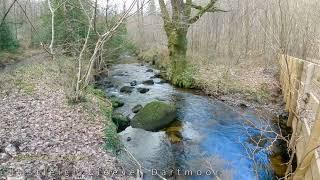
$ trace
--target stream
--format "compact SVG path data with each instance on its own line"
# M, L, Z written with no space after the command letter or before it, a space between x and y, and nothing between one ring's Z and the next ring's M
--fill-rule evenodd
M232 179L239 180L262 179L275 179L275 175L271 163L270 155L271 151L266 149L271 143L268 139L273 138L273 134L265 133L257 129L267 127L271 120L265 120L248 108L232 107L220 101L210 98L195 90L187 90L176 88L159 78L152 78L158 71L154 69L151 73L150 67L133 61L133 63L116 64L111 67L111 75L107 80L112 82L113 86L105 89L109 96L116 96L126 103L122 107L115 109L115 112L123 114L132 118L134 114L131 109L138 104L145 105L150 102L157 100L175 104L178 110L178 119L168 127L158 132L150 132L140 129L136 129L129 127L125 130L119 133L123 144L126 148L136 159L143 167L144 175L144 179L159 179L160 175L169 179ZM137 169L137 163L125 152L120 152L119 157L120 161L124 164L126 169ZM124 86L130 86L131 81L138 81L137 85L132 93L122 93L118 90ZM137 91L138 86L150 89L147 93L143 94ZM141 81L153 79L155 83L154 85L143 85Z

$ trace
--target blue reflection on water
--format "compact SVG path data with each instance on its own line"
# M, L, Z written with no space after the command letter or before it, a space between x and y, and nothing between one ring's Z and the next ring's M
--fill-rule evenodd
M258 149L254 154L250 151L257 147L256 145L249 143L249 138L260 134L261 132L255 128L248 125L245 122L249 120L259 127L263 126L263 120L258 119L255 115L248 113L243 114L235 111L230 107L220 102L209 99L205 97L195 95L186 93L175 94L175 98L174 98L179 109L179 119L184 123L190 123L192 128L197 131L203 138L198 143L201 152L205 152L207 157L214 156L223 159L225 163L222 169L227 170L231 170L233 179L242 179L246 180L251 179L264 179L273 179L273 174L269 164L268 152L263 148ZM212 177L206 177L208 178L203 177L193 177L188 179L212 179ZM196 156L186 158L189 159L200 158ZM269 134L262 134L265 136L272 136ZM267 142L264 146L270 145ZM183 131L187 131L184 127Z
M146 87L151 89L147 94L141 94L135 91L130 94L119 93L119 88L125 85L130 85L129 83L134 80L141 82L151 77L155 73L146 73L147 67L136 64L126 64L113 66L113 76L111 80L117 86L108 90L109 95L116 95L126 102L124 106L115 110L129 116L133 107L138 104L144 105L152 101L161 99L168 102L175 103L178 109L178 119L182 122L183 128L181 133L184 139L182 144L172 144L172 152L174 155L174 162L177 169L187 170L191 169L196 170L207 166L209 160L214 159L211 164L218 173L230 175L232 179L238 180L265 179L273 179L273 173L271 169L268 154L269 152L265 149L271 142L264 143L262 148L258 149L254 153L252 152L257 146L250 142L250 138L259 135L266 137L272 137L272 134L262 133L251 125L261 128L265 126L264 121L259 119L254 113L244 112L240 109L235 110L229 106L221 102L205 96L196 95L192 92L186 92L175 88L168 84L158 84L159 79L155 79L156 84L149 86L139 84L138 87ZM157 162L157 164L161 164L162 157L155 157L151 156L155 159L138 159L144 162ZM212 177L206 176L193 176L186 179L212 179ZM144 151L137 154L143 155ZM145 176L146 180L151 176ZM247 120L252 122L248 124ZM159 150L162 151L161 146Z

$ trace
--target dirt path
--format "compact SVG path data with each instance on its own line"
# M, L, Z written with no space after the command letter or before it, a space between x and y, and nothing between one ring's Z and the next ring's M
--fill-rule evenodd
M39 54L24 61L12 66L0 73L1 84L0 93L0 178L17 177L23 179L29 179L51 177L58 179L72 175L82 178L88 178L93 176L99 179L108 179L112 177L116 179L129 179L120 173L122 170L118 167L116 158L105 151L103 147L104 143L104 135L105 121L104 117L97 115L93 117L92 114L81 105L69 106L66 100L66 94L61 83L64 74L59 74L52 62L46 58L45 54Z

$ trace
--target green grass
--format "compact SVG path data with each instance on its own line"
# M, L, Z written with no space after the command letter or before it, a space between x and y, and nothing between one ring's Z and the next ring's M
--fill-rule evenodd
M107 97L105 92L101 89L96 88L92 85L90 85L86 88L86 92L90 94L94 95L99 98L104 99Z
M89 85L86 90L87 96L93 96L95 100L91 103L93 103L99 107L99 114L104 117L105 121L105 128L104 132L105 136L105 142L104 146L107 151L116 154L119 149L120 151L122 144L119 136L117 133L117 127L112 121L112 115L113 109L111 103L110 104L106 102L107 100L107 96L105 92L103 90L95 88L91 85ZM92 100L92 98L87 97L88 101Z
M36 88L35 82L36 84L37 79L39 79L45 74L46 70L44 65L40 64L32 64L34 65L22 66L16 69L15 74L15 85L21 90L28 94L33 94Z
M26 93L30 95L34 93L32 92L34 92L36 87L35 86L34 84L27 81L25 81L20 79L16 81L16 85L22 90Z
M107 106L105 102L101 100L99 100L99 105L100 111L105 118L105 127L106 127L104 131L105 133L105 147L109 152L116 153L121 147L122 146L119 135L117 133L117 127L112 121L112 110L113 112L112 106Z
M27 65L18 67L12 72L3 73L0 75L3 87L2 88L9 90L11 90L15 88L17 88L25 93L30 95L34 93L36 89L36 82L40 81L41 76L43 76L45 72L45 66L38 64L36 65Z

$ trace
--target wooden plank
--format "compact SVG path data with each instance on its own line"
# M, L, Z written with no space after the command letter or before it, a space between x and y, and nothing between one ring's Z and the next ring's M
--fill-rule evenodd
M298 147L296 147L304 151L302 154L303 155L299 157L298 166L298 167L295 172L293 179L296 180L301 179L302 176L303 178L309 168L313 157L314 157L314 153L315 149L314 148L318 146L320 142L320 108L318 108L315 122L310 134L310 139L309 137L306 145L302 147L300 143ZM304 124L306 125L302 125L307 127L309 126L305 123ZM308 131L307 129L304 131ZM302 133L305 136L307 136L306 135ZM307 138L307 137L303 137L306 138Z

